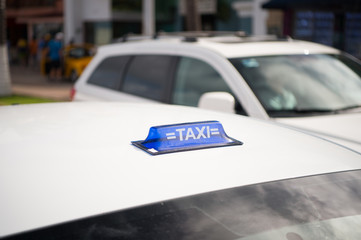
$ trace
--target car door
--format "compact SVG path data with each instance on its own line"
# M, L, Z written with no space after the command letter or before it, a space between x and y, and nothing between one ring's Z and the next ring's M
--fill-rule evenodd
M174 82L172 91L173 93L171 97L170 102L173 104L191 106L198 106L201 98L203 94L213 92L225 92L229 93L234 96L230 88L219 72L208 63L202 60L191 57L181 56L178 61L177 67L175 71L174 78ZM240 114L247 115L237 100L234 111Z

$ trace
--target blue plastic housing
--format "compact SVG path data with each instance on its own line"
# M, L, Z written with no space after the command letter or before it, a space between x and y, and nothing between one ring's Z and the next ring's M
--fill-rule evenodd
M204 122L198 122L186 123L171 125L155 126L150 128L148 136L145 140L138 141L134 141L131 143L152 155L156 155L160 154L208 148L219 147L234 145L242 145L243 143L228 136L225 132L221 123L217 121L208 121Z

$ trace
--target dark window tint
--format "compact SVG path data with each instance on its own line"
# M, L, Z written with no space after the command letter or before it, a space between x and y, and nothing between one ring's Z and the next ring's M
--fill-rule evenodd
M132 59L127 73L126 74L123 82L122 91L139 96L159 101L165 101L166 95L166 90L168 85L170 81L170 72L172 64L174 57L170 56L160 55L143 55L141 56L136 56Z
M47 239L82 239L86 240L101 239L105 240L122 239L129 239L166 240L170 239L245 240L303 240L334 240L338 239L357 240L361 237L361 171L351 171L264 183L227 189L190 196L97 216L49 227L7 238L7 240L24 239Z
M129 58L128 56L117 56L115 57L111 57L107 58L101 62L89 78L88 83L94 84L100 86L107 88L114 89L118 89L120 84L122 74L124 70L126 63Z
M175 79L175 83L173 97L173 103L176 104L191 106L197 106L199 99L201 95L207 92L223 91L227 92L231 92L228 86L219 73L211 66L207 63L193 58L183 57L179 63L178 68Z
M90 51L85 48L77 47L78 48L74 48L70 50L69 51L69 57L76 58L80 58L84 57L91 56L91 55Z

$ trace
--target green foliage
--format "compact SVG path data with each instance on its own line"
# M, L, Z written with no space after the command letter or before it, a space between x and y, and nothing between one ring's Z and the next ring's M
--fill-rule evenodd
M24 104L43 103L56 102L53 100L47 99L35 97L22 96L14 95L13 96L5 97L0 97L0 106L3 105L7 105Z
M142 10L142 0L112 0L112 10L119 11L137 12L141 12Z
M218 20L225 21L229 20L231 16L231 3L229 1L225 0L218 0L217 3L217 12L216 17L217 15Z

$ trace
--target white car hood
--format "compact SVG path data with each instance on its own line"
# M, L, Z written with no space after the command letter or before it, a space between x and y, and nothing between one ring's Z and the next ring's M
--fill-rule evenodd
M279 118L275 119L277 122L285 124L290 126L295 127L299 130L303 130L321 137L334 142L341 144L356 151L361 152L361 111L356 113L349 113L332 115L322 116L317 116L297 118Z

